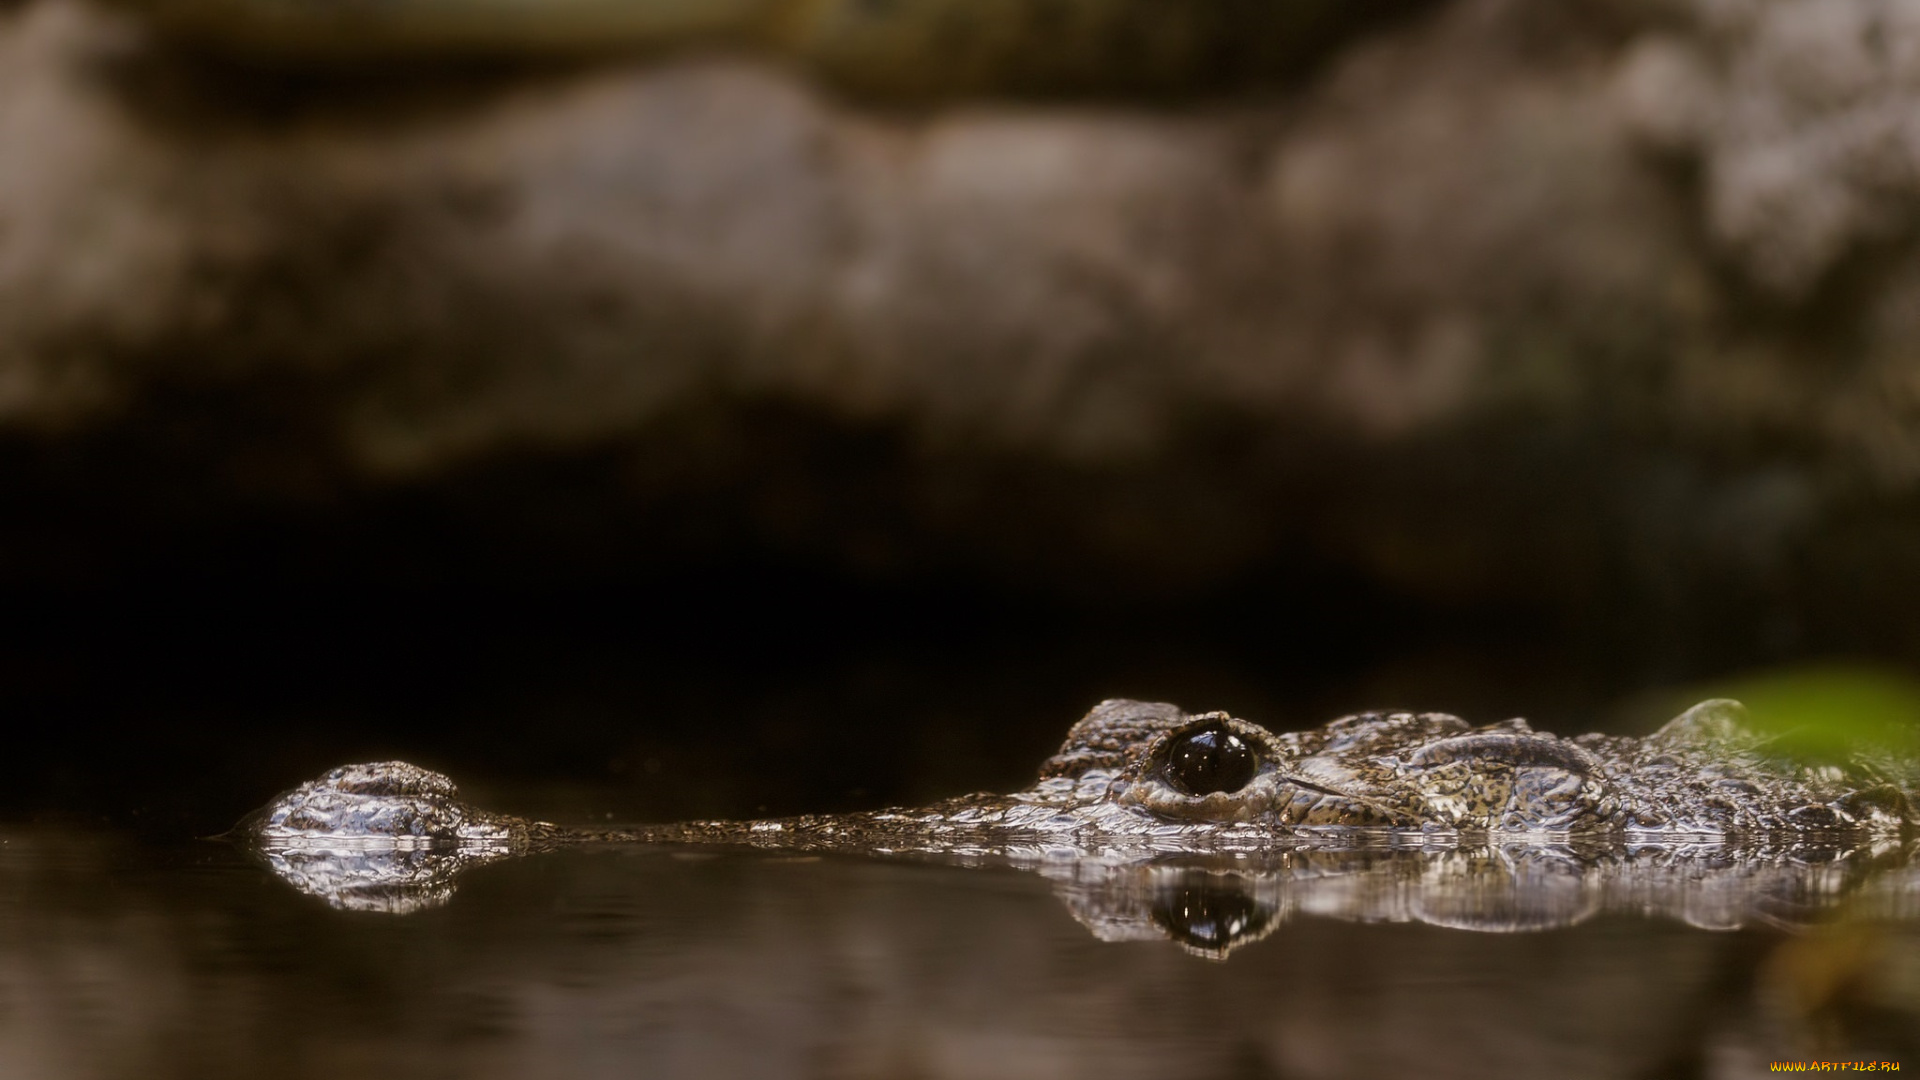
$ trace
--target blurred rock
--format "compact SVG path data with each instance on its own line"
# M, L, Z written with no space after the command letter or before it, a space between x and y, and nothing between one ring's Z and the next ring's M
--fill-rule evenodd
M1634 117L1648 134L1696 158L1705 182L1707 228L1756 283L1788 299L1803 296L1840 264L1905 231L1920 179L1920 127L1911 118L1920 66L1920 4L1862 1L1765 3L1754 0L1697 0L1681 6L1691 22L1682 33L1645 39L1636 47L1627 82L1638 96Z
M195 549L269 519L345 561L386 549L393 521L432 518L474 564L587 576L741 552L880 577L952 572L1085 596L1184 596L1262 581L1357 581L1447 607L1521 605L1663 642L1709 638L1734 657L1841 646L1920 650L1905 613L1920 592L1920 372L1909 358L1920 311L1903 107L1908 4L1619 1L1573 12L1510 0L1460 0L1352 43L1298 88L1165 110L1111 101L902 110L849 105L759 61L710 57L541 69L421 65L337 71L213 62L70 0L37 0L0 12L0 461L17 515L0 526L0 576L13 583L98 575L154 549Z

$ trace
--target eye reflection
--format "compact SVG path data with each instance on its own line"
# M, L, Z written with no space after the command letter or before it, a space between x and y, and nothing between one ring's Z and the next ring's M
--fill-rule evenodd
M1164 775L1169 784L1183 794L1196 797L1219 792L1233 792L1242 788L1254 778L1258 767L1258 756L1248 743L1230 731L1218 727L1199 730L1178 737L1169 750Z
M1270 912L1242 889L1231 884L1208 882L1190 882L1166 893L1152 908L1151 918L1173 940L1199 954L1223 959L1233 946L1261 935L1270 923Z

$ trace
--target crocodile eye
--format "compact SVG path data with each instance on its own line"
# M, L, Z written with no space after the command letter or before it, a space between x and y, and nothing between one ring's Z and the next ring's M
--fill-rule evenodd
M1206 728L1177 737L1170 749L1164 770L1165 779L1182 794L1196 796L1239 790L1253 779L1258 767L1258 758L1254 750L1239 736L1220 728Z

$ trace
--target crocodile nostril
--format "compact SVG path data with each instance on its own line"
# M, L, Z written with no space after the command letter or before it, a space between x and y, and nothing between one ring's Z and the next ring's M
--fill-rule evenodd
M1178 737L1170 747L1164 772L1165 779L1182 794L1196 797L1219 792L1232 792L1241 789L1253 779L1258 769L1258 756L1246 741L1229 731L1219 728L1207 728Z

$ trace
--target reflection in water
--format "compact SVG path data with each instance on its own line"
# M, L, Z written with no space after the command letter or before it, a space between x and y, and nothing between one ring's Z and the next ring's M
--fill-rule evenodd
M274 873L303 893L321 898L334 907L346 910L407 914L446 904L456 891L456 877L466 870L513 854L507 844L471 843L434 847L401 847L390 843L338 841L323 845L305 844L266 849L260 853Z
M1398 846L1373 836L1345 846L1324 841L1262 852L1174 855L1109 848L1099 852L1014 844L951 858L928 852L906 855L976 866L1004 865L1034 872L1047 880L1075 917L1103 942L1169 938L1193 953L1222 959L1296 914L1389 924L1415 922L1454 929L1488 932L1536 931L1573 925L1605 912L1670 918L1707 930L1730 930L1753 924L1784 928L1807 927L1848 900L1883 917L1912 917L1920 903L1911 861L1915 844L1885 838L1797 837L1775 843L1588 844L1569 842ZM404 914L449 902L463 871L513 854L503 845L380 846L376 840L357 843L297 841L264 846L261 855L283 881L338 908Z
M1255 898L1244 882L1233 880L1210 880L1203 876L1165 890L1150 912L1153 923L1168 937L1197 955L1225 958L1234 946L1258 939L1273 923L1273 911Z
M1206 858L1000 850L952 866L936 858L794 857L629 845L582 845L523 858L433 849L281 851L276 862L339 907L288 890L233 844L133 847L94 834L0 830L0 1076L91 1080L402 1075L495 1078L703 1077L1162 1078L1548 1075L1591 1078L1754 1077L1772 1060L1899 1060L1920 1069L1920 921L1908 850L1553 849L1306 849Z
M1571 926L1605 913L1675 919L1705 930L1732 930L1751 925L1793 929L1810 926L1843 905L1893 918L1914 914L1911 848L1887 841L1875 847L1822 847L1799 843L1777 851L1755 846L1683 845L1584 850L1572 845L1499 845L1436 850L1410 849L1300 850L1241 860L1158 859L1144 863L1091 859L1025 863L1055 883L1055 891L1083 924L1102 940L1119 941L1165 936L1196 953L1222 958L1286 920L1302 915L1365 922L1418 923L1477 932L1524 932Z

